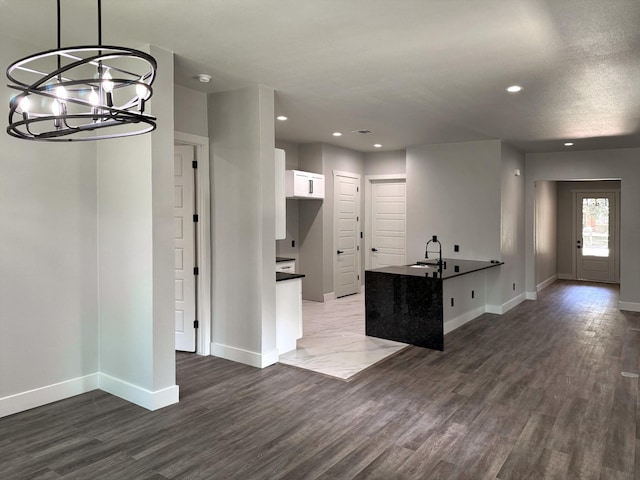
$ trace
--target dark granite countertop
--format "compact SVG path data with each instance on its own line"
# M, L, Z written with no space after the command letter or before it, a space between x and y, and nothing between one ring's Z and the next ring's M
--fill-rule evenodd
M437 265L426 265L423 267L414 267L410 265L402 266L393 266L370 270L376 272L419 277L425 277L444 280L455 277L498 266L503 265L504 262L481 261L460 259L443 258L443 263L447 267L442 269L442 273L439 272ZM430 260L422 260L419 262L434 262Z
M306 277L305 276L304 274L291 273L281 272L275 272L276 274L276 282L295 279L302 278Z
M294 258L280 257L276 257L276 263L283 262L292 261L296 260Z

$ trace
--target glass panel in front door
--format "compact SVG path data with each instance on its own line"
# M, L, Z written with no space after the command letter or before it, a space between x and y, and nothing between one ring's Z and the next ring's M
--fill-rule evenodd
M583 256L589 256L608 257L610 253L609 234L609 217L610 207L608 198L595 198L583 198L582 207L582 237L583 243L581 251Z

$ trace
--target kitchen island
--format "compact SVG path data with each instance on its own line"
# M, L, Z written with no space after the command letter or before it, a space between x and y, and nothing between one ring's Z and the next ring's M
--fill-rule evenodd
M465 319L472 315L483 312L486 301L486 271L504 263L496 261L477 261L445 258L440 265L436 261L406 266L393 266L365 271L365 287L366 335L387 339L438 350L444 350L445 321L450 315L446 308L453 309L462 305L466 311L461 313L459 317Z

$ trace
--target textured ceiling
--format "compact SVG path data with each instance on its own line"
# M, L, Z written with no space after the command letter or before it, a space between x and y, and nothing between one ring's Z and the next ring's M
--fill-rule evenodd
M276 113L289 116L288 122L276 122L276 138L294 142L327 142L363 151L373 151L372 143L382 143L385 151L417 144L502 139L525 152L562 151L564 141L575 141L574 149L640 147L640 0L147 0L103 0L103 42L130 46L151 43L176 52L176 83L209 93L258 83L276 89ZM55 0L0 0L0 28L3 34L26 40L38 49L55 47ZM62 0L63 45L96 43L96 2L89 0ZM211 84L202 84L193 78L199 72L213 75ZM520 94L507 94L505 88L513 83L525 87ZM357 129L373 130L369 135L352 134ZM333 130L345 133L340 139L331 136Z

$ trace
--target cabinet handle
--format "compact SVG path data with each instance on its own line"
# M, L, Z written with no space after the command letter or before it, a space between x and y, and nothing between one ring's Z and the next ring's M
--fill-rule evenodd
M373 252L377 252L378 250L375 248L371 248L372 253Z
M313 194L313 180L311 179L307 180L309 181L309 194Z
M337 250L337 254L341 254L344 253L342 250Z

